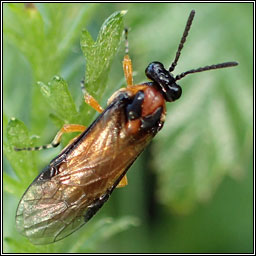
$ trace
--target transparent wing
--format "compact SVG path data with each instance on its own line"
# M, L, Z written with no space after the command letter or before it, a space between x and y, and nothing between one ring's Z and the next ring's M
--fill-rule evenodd
M57 241L69 235L79 228L95 214L108 198L122 176L137 157L142 151L153 136L149 133L135 135L138 137L127 136L125 132L125 116L123 107L116 103L105 110L86 132L79 137L72 145L51 162L33 182L24 194L19 204L16 215L16 225L19 232L26 236L33 244L45 244ZM67 156L63 158L64 153Z
M37 244L44 244L54 242L63 238L73 232L84 224L83 217L85 213L88 202L83 191L76 190L75 194L72 193L72 187L69 187L59 184L55 180L51 179L46 181L41 181L39 180L32 183L22 198L18 207L16 215L16 224L17 228L23 235L27 236L32 243ZM66 200L65 197L67 197L72 194L72 200Z

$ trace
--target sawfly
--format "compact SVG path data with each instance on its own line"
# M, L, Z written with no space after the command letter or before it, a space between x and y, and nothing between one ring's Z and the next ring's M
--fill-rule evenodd
M52 160L33 181L24 194L19 203L16 214L16 224L18 231L29 239L33 244L43 244L52 243L62 239L71 234L90 220L109 198L115 188L127 185L126 173L135 160L164 125L166 113L165 102L172 102L180 98L183 89L176 82L189 74L228 67L237 66L238 62L229 62L192 69L175 76L172 74L177 64L182 49L187 37L195 14L193 9L189 16L173 62L167 70L161 62L153 62L148 65L145 71L147 78L151 81L137 85L133 84L132 69L132 63L128 53L128 47L127 30L125 30L125 54L123 62L123 68L127 86L115 92L108 100L107 106L104 110L95 99L89 95L83 83L81 87L84 94L85 101L100 113L94 122L87 128L83 125L67 124L58 132L51 144L39 147L29 148L16 148L16 150L37 150L58 146L63 133L78 132L82 133L70 142L57 157Z

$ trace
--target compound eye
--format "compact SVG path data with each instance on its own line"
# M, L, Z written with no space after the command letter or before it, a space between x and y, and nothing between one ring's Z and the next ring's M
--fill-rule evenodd
M171 84L173 85L168 86L168 89L164 95L166 100L169 102L175 101L175 100L179 99L182 94L182 88L180 86L176 84Z
M182 94L182 89L179 85L175 84L177 85L174 87L173 86L173 90L174 100L175 100L179 99Z
M157 82L159 75L164 69L164 67L162 63L158 62L153 62L149 64L145 71L146 76L150 79L156 82Z

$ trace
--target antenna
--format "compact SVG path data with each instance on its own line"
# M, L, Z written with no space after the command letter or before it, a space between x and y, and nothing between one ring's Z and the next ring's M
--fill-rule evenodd
M201 67L196 69L192 69L182 73L181 74L176 76L175 79L175 81L182 79L184 77L189 74L201 72L211 70L224 68L229 67L237 66L238 64L238 62L224 62L226 63L214 64L209 66Z
M175 68L179 59L181 51L183 47L185 42L188 35L188 33L191 27L193 19L194 19L195 11L196 10L192 10L190 13L189 17L186 24L185 29L182 36L181 40L179 44L178 50L177 50L175 58L171 65L169 69L169 73L170 72L174 71Z
M126 28L124 29L125 39L125 54L127 54L127 56L129 52L129 48L128 35L128 28Z

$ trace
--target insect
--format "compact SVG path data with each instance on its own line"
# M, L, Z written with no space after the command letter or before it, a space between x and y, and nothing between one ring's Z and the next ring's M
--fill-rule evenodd
M187 21L175 58L168 70L159 62L151 62L145 70L146 75L151 81L137 85L133 85L132 68L132 63L128 53L127 29L126 32L125 56L123 62L123 69L127 84L127 88L122 88L113 94L108 101L108 106L104 110L92 96L88 94L82 82L82 90L84 94L85 101L101 114L94 121L88 128L82 125L69 124L64 126L57 134L51 144L41 147L17 149L15 150L38 150L57 146L60 142L63 133L80 131L82 133L74 139L63 149L61 153L50 162L35 179L27 189L19 203L16 214L16 226L20 233L24 235L34 244L45 244L55 242L69 235L89 221L108 199L115 188L127 185L126 172L147 145L163 126L166 114L165 102L172 102L180 98L183 90L176 82L189 74L210 70L236 66L238 62L227 62L189 70L176 76L172 74L177 64L182 49L187 37L195 14L195 10L192 10Z

